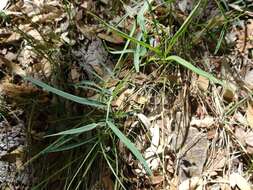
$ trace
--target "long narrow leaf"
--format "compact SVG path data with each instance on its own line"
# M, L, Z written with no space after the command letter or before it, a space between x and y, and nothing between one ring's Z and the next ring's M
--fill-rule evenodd
M179 29L176 33L172 38L169 43L168 47L166 51L166 56L170 51L171 49L178 40L179 37L185 32L193 17L195 15L201 4L202 0L199 0L198 4L195 7L187 18Z
M96 128L99 124L93 123L88 125L87 125L77 128L64 131L54 134L50 135L45 136L47 137L55 136L64 135L69 135L78 134L92 130Z
M189 62L177 56L170 56L166 58L166 61L175 61L183 66L200 75L207 78L208 79L213 82L221 85L224 86L224 82L223 82L212 75L204 71L203 70L196 67Z
M49 151L47 151L47 153L52 152L60 152L73 149L81 146L88 143L95 142L93 141L97 138L93 138L79 143L74 143L63 146L58 148L52 149Z
M152 172L148 165L146 161L143 157L142 155L131 141L110 121L107 121L107 123L110 128L115 134L125 145L134 155L141 163L146 171L148 173L146 174L152 175Z
M67 99L81 104L95 107L100 108L105 108L105 104L102 103L97 101L88 99L86 98L80 97L67 93L55 88L48 85L38 80L28 77L24 77L24 79L29 81L43 88L48 91L58 95Z
M161 55L161 51L157 48L155 48L148 44L142 41L137 40L136 38L132 37L125 33L119 30L113 26L112 26L104 21L104 20L94 14L90 12L87 12L94 17L107 27L111 29L111 30L115 32L124 38L125 38L137 44L141 44L140 45L149 49L152 51L153 51L159 55Z

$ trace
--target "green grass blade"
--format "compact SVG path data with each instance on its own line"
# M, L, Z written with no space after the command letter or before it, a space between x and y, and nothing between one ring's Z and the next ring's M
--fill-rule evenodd
M225 85L224 82L223 82L212 75L204 71L203 70L196 67L189 62L177 56L170 56L166 58L166 61L175 61L181 65L196 73L197 74L201 75L201 76L205 77L211 81L217 84L219 84L223 86Z
M140 68L140 60L141 54L140 56L141 47L138 43L136 46L136 48L134 54L134 61L133 59L134 63L134 67L137 73L139 72ZM139 41L142 37L142 33L140 33L137 38Z
M47 153L56 152L60 152L73 149L81 146L88 143L93 142L95 142L93 141L97 138L93 138L82 142L76 143L72 143L58 148L52 149L49 151L47 151Z
M81 104L95 107L100 108L104 108L106 107L105 104L102 103L94 100L92 100L85 98L76 96L62 91L48 85L38 80L28 77L24 77L24 79L29 81L35 84L36 85L41 87L48 91L58 95L64 98Z
M87 12L94 17L107 27L118 34L119 35L124 38L129 40L133 42L149 49L152 51L153 51L159 55L161 55L161 51L157 48L155 48L148 44L142 41L137 40L136 38L132 37L125 33L119 30L113 26L112 26L104 21L104 20L94 14L90 12Z
M198 4L196 5L190 14L179 29L176 33L170 40L168 47L166 50L166 55L168 55L168 54L174 45L178 40L178 39L186 30L188 26L192 20L193 16L195 15L199 8L201 4L202 0L199 0Z
M107 121L107 123L110 128L115 134L125 145L134 155L140 162L144 167L144 168L148 175L152 175L152 172L148 165L146 161L143 157L142 155L131 141L110 121Z
M54 134L45 136L48 137L55 136L64 135L69 135L78 134L89 131L94 129L101 124L93 123L91 124L90 124L77 128L64 131Z
M226 23L223 27L219 37L218 42L216 46L214 54L217 54L221 46L223 40L225 36L226 30Z
M78 174L81 170L86 162L91 155L92 157L92 154L94 150L96 150L95 148L97 147L98 143L97 141L96 144L93 145L93 146L85 156L81 164L76 171L69 184L68 185L67 190L68 190L70 189L72 184L76 178ZM95 155L93 155L94 158L96 154L97 154L97 151L95 151L96 153Z
M133 53L136 51L133 49L127 49L130 43L130 41L128 38L123 49L124 50L119 52L121 52L121 54L115 66L114 71L115 72L118 68L125 53ZM133 26L129 35L131 38L134 34L136 29L136 24L134 21ZM113 52L118 52L116 51L115 51Z
M119 178L110 162L103 146L101 142L100 145L100 146L104 157L109 167L114 175L116 179L124 190L126 190L126 189Z
M148 11L149 7L149 3L150 3L154 0L149 0L149 2L146 0L140 10L137 15L137 23L139 24L141 29L144 34L147 34L146 26L145 22L145 18L144 16L147 11Z

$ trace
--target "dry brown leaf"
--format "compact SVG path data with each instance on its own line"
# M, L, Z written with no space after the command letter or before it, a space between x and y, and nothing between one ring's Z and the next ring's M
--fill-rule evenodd
M179 178L180 177L176 176L171 180L170 186L170 190L178 190L179 182Z
M109 35L105 33L99 33L98 36L100 38L111 43L117 44L121 44L124 43L124 39L116 34L114 33L113 33Z
M229 102L233 101L236 97L236 89L237 89L235 85L231 83L230 84L229 82L228 87L224 88L223 91L223 96L225 100Z
M92 37L94 34L95 32L96 34L97 27L95 26L87 25L80 22L82 21L78 21L77 23L76 21L76 25L78 29L83 35L89 39L92 39Z
M253 33L253 19L249 19L248 18L246 26L245 24L242 25L243 29L239 30L235 27L234 31L231 32L237 33L236 34L238 39L236 43L236 47L239 52L243 54L248 54L248 50L253 48L253 43L252 39Z
M33 22L36 23L50 23L56 19L60 17L61 17L62 13L60 10L56 10L53 12L51 12L47 14L35 15L32 19Z
M199 75L197 82L198 87L202 90L205 91L207 90L209 85L209 81L206 77L200 76Z
M164 177L162 176L151 176L151 182L154 186L155 185L162 183L164 181Z
M80 74L77 70L77 68L71 68L71 73L70 71L72 81L74 82L78 82L80 77Z
M137 84L142 85L147 81L149 80L149 77L143 73L136 73L132 75L132 78L136 85Z
M25 76L26 74L26 72L18 65L9 60L4 57L0 55L0 65L6 65L9 69L11 73L16 74L21 76Z
M225 150L221 149L212 156L213 157L211 162L210 165L211 166L208 166L207 171L211 177L211 175L215 175L217 174L216 171L218 171L224 168L225 165L227 160Z
M253 108L251 104L249 102L246 112L246 116L249 126L253 128Z
M232 173L230 176L229 180L230 184L231 187L234 188L237 186L240 190L251 190L251 186L244 177L243 177L238 173Z
M114 189L113 186L114 188L113 182L110 176L111 175L107 175L102 177L102 181L103 185L106 190L113 190Z
M134 91L134 89L127 89L122 93L121 94L117 99L115 99L117 100L112 102L112 106L116 107L117 108L118 108L123 105L123 104L127 97L129 97Z

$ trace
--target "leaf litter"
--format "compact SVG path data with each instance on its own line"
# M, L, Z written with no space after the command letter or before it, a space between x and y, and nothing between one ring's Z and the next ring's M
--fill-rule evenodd
M5 95L12 100L8 102L14 110L20 103L25 103L31 94L41 104L51 104L58 101L56 97L52 97L46 92L30 85L20 79L19 76L30 76L38 80L47 81L76 95L86 97L92 97L103 102L104 95L96 95L97 89L91 88L86 90L67 88L61 83L77 84L85 79L93 80L100 87L109 86L107 90L114 92L111 104L116 119L123 117L125 133L142 154L153 175L149 177L140 162L119 142L120 171L124 174L125 181L131 189L231 189L235 188L243 190L252 189L252 165L251 161L253 152L253 110L251 101L252 79L252 47L253 22L251 18L252 12L241 3L231 3L225 0L222 5L218 2L207 2L208 8L201 13L200 19L207 21L207 27L203 30L197 31L191 47L184 47L188 55L182 54L180 43L187 43L187 33L173 42L173 51L183 57L178 59L181 66L176 65L169 59L154 58L154 52L148 52L148 48L162 47L163 41L177 33L177 29L184 22L196 5L191 1L183 0L171 5L172 13L167 15L171 20L167 21L162 15L170 9L159 1L143 1L123 3L123 9L118 10L118 16L113 15L110 9L113 5L113 1L87 1L65 5L57 0L44 1L36 0L11 3L4 1L0 10L12 19L14 27L1 27L0 39L2 44L0 57L1 73L6 73L1 79L0 87ZM118 74L112 73L116 57L108 56L107 49L118 51L127 39L119 33L105 29L96 21L87 14L87 10L92 10L101 18L128 33L136 16L138 26L134 34L139 41L144 42L138 44L130 43L129 48L136 50L124 57L121 69ZM109 189L117 188L114 178L107 174L107 169L101 169L101 183ZM230 22L230 26L226 30L224 41L214 43L214 39L223 39L219 26L224 24L219 20ZM223 11L224 7L235 14L245 12L246 16L230 17L234 21L229 21ZM191 72L181 67L189 64L183 59L192 61L199 67L188 67ZM77 113L82 109L67 102L64 109L71 107ZM56 69L64 77L60 80L54 77ZM147 34L152 42L155 38L156 44L149 43L144 47L140 46L148 41ZM38 122L36 126L52 126L48 123ZM114 131L118 131L115 125L108 121ZM194 26L189 25L189 31L194 30ZM173 20L173 28L167 24ZM43 128L35 133L51 129ZM100 179L94 181L94 189ZM209 36L205 34L204 30L210 32ZM60 179L52 179L52 184ZM53 161L55 155L49 155ZM158 62L167 61L165 65ZM22 165L18 159L17 166ZM249 7L253 5L247 0ZM93 44L88 47L89 40ZM71 51L67 51L67 47L71 47ZM70 29L75 24L75 30ZM157 23L150 22L157 19ZM59 62L55 63L55 56ZM131 69L134 64L136 70ZM149 5L153 8L151 12ZM213 75L221 80L217 80Z

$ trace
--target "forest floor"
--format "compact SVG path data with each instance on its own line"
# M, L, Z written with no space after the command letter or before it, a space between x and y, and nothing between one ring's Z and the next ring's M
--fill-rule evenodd
M129 190L194 190L249 190L253 189L252 163L253 147L253 102L252 98L253 80L253 6L252 0L194 0L136 0L85 0L81 1L53 0L19 0L13 1L1 0L0 9L0 162L0 189L50 189Z

